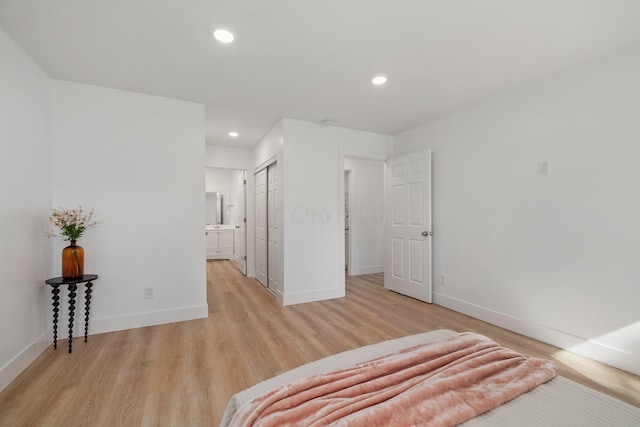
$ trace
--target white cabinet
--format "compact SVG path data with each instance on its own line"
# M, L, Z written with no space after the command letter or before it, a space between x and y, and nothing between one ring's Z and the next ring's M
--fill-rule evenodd
M206 230L206 259L233 259L233 251L234 239L233 235L234 231L233 229L217 229L213 230Z

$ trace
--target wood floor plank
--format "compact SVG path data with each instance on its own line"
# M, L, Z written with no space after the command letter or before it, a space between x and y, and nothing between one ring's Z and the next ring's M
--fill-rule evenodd
M147 426L170 425L209 426L218 424L228 400L233 394L258 382L293 368L329 355L385 340L436 329L478 332L527 355L552 359L557 366L561 375L640 407L640 377L625 372L435 305L429 305L384 289L382 274L347 277L346 298L282 307L268 290L254 279L243 277L230 261L209 261L207 265L209 318L91 336L88 343L74 342L74 354L65 352L66 340L59 341L59 350L48 349L0 394L0 426Z

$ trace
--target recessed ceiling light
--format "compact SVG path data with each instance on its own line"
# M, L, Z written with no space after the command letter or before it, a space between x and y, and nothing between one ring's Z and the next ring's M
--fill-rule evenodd
M235 138L239 136L239 133L234 131L232 131L228 133L229 136L233 138Z
M388 81L388 76L383 74L379 74L372 77L371 81L373 84L378 86L383 85Z
M215 39L222 43L226 43L227 44L233 42L235 38L235 35L233 31L227 28L218 28L214 30L213 35Z

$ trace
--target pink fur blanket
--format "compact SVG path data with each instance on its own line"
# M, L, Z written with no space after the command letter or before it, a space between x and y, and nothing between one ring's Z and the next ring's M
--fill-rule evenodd
M503 347L486 337L473 333L460 333L403 350L343 369L304 378L276 388L257 397L240 408L231 421L231 426L363 426L453 426L491 409L555 377L556 369L550 361L526 357L512 350Z

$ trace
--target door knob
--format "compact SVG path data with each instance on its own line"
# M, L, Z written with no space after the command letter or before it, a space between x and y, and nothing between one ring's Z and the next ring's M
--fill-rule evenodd
M432 233L429 231L423 231L421 234L422 236L427 237L431 235Z

